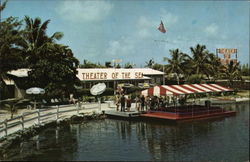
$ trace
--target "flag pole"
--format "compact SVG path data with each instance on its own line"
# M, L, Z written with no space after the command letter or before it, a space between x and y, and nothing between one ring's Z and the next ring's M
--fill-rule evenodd
M165 85L165 67L163 63L163 85Z

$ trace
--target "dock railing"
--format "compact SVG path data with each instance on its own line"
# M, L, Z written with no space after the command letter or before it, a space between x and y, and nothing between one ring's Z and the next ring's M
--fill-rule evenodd
M0 138L1 138L16 132L20 130L23 130L34 125L38 125L45 124L50 122L57 121L57 122L61 119L69 117L73 115L79 115L80 111L83 110L90 110L98 108L98 104L83 103L79 103L79 104L72 105L74 104L69 105L65 105L45 107L43 109L39 109L35 110L32 112L23 113L22 115L18 116L15 117L11 119L7 119L1 122L0 123ZM111 105L107 103L108 107Z

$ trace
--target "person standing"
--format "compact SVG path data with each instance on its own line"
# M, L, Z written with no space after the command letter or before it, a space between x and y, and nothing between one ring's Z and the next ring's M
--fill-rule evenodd
M145 102L145 98L144 95L142 95L140 101L141 99L141 111L144 111Z
M149 101L149 96L146 96L145 99L145 106L146 112L148 109L149 106L150 108Z
M119 95L116 95L116 110L119 111L119 107L120 99Z
M127 111L130 112L131 104L131 97L129 95L126 103L127 103Z
M136 101L136 107L137 111L140 111L140 96L138 94L135 99Z
M120 100L121 106L121 111L124 112L125 112L125 105L126 99L124 95L125 94L123 94Z

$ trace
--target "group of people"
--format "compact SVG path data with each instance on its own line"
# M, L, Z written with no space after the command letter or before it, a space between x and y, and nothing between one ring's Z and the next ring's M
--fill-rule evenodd
M115 110L119 111L119 107L121 107L120 110L122 112L128 111L129 112L131 108L131 98L130 96L126 97L125 96L124 94L120 95L117 95L116 98L116 103L117 109Z
M138 95L135 99L135 106L137 111L147 111L148 109L153 110L159 109L160 107L164 107L168 104L169 100L168 97L163 98L163 97L152 96L148 96L144 97L144 95ZM125 95L123 94L121 95L116 95L116 110L118 111L120 110L121 112L130 111L131 111L131 108L132 100L130 96L125 97Z
M161 97L153 96L148 96L144 97L142 94L141 96L137 96L135 100L136 100L136 107L138 111L147 111L148 109L153 110L159 109L161 107L165 107L169 101L169 100L166 96L165 98Z
M135 99L135 106L137 111L146 111L150 109L151 110L159 110L160 108L164 108L170 105L170 103L175 106L178 102L181 103L181 98L178 100L174 98L171 99L170 97L166 96L165 97L159 96L161 97L155 96L151 96L137 95ZM124 94L120 95L117 95L116 98L116 102L117 110L118 112L120 107L120 111L124 112L127 111L131 111L131 106L132 100L130 96L125 97L125 95Z

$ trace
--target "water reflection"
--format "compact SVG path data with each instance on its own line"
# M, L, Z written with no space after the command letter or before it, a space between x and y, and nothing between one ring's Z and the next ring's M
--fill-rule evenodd
M228 109L232 109L237 111L236 117L220 118L211 120L190 122L177 124L169 124L166 122L141 122L117 120L112 120L108 119L104 120L87 122L80 124L74 124L51 128L46 129L37 136L23 142L15 148L11 149L7 156L6 160L109 160L139 160L143 161L147 160L188 161L192 160L197 161L247 161L249 156L249 122L249 108L248 104L243 104L239 105L223 105Z

